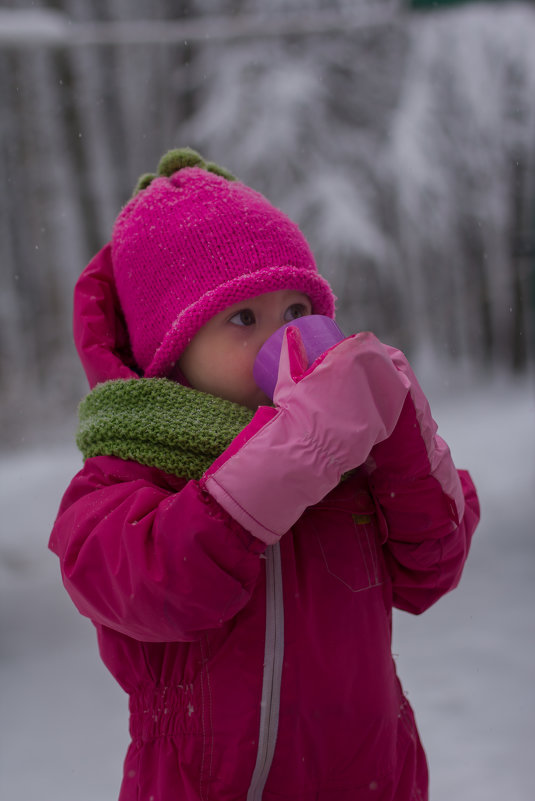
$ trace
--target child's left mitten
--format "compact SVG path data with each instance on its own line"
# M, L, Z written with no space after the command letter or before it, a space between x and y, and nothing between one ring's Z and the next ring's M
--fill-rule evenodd
M457 524L462 519L464 510L464 497L459 476L452 459L448 445L437 433L437 425L432 416L428 401L415 376L408 361L401 351L385 346L399 374L403 376L409 388L401 413L394 429L390 436L373 447L366 465L374 488L387 506L395 507L403 493L422 492L423 482L427 481L429 487L435 487L439 498L448 505L452 520ZM429 497L434 494L428 489L425 494ZM420 498L419 509L423 508L423 502Z

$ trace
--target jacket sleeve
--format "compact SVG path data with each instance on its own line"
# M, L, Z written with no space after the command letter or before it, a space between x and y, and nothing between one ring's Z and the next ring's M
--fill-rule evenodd
M111 457L102 456L89 459L65 492L50 539L50 548L59 556L64 584L79 611L96 622L143 641L195 641L204 631L219 627L234 616L247 604L260 572L260 557L266 546L242 528L194 481L185 482L167 476L159 470Z
M371 487L378 505L380 524L383 530L385 558L392 582L394 606L418 615L459 583L474 531L479 520L479 505L475 487L468 473L455 468L447 445L438 434L428 403L407 361L401 352L389 348L394 364L403 375L409 390L397 424L390 437L373 448L367 463Z

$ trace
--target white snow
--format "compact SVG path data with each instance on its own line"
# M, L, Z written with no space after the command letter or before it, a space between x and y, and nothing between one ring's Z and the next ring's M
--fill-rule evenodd
M400 675L415 711L430 763L432 801L532 801L534 796L535 712L535 583L533 576L535 549L535 405L532 388L526 382L513 388L505 382L471 390L458 389L443 399L438 385L430 390L434 414L459 466L469 468L478 486L484 515L460 587L419 618L395 614L395 652ZM117 796L127 736L127 699L100 663L92 625L78 615L61 585L56 557L46 551L48 534L63 490L81 462L73 445L4 455L0 460L1 531L0 536L0 684L2 688L0 719L0 797L10 801L109 801Z
M511 390L501 384L431 404L434 415L459 467L469 468L478 489L483 515L460 586L420 617L396 614L394 652L398 652L398 669L405 688L414 707L422 739L430 761L431 801L532 801L535 796L535 689L535 580L535 398L531 385Z

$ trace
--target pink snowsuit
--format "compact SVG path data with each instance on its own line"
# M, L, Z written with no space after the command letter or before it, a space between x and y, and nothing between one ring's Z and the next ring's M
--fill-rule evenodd
M130 698L130 742L119 801L423 801L427 798L427 767L411 709L398 680L391 652L392 606L419 614L458 583L479 514L476 492L466 471L459 473L465 500L464 517L457 521L439 480L428 471L423 478L411 479L414 462L426 468L429 444L423 441L431 423L412 406L404 411L422 432L422 448L412 449L406 470L390 474L387 466L370 477L363 466L304 514L276 545L267 546L234 521L194 480L186 481L150 467L104 455L88 459L65 493L50 540L50 548L59 556L64 583L79 611L95 622L102 659ZM108 248L94 259L77 287L75 337L91 385L104 380L131 377L124 332L116 306ZM450 485L455 468L449 461Z

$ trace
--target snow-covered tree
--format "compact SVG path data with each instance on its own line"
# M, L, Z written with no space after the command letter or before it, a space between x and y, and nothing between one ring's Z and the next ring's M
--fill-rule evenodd
M39 3L12 0L0 9L0 171L5 189L1 202L0 371L3 431L18 436L17 422L72 406L85 387L70 340L71 293L74 281L91 255L108 239L116 212L128 198L139 173L152 170L166 148L188 144L226 166L288 212L301 225L339 299L339 317L346 331L369 328L413 355L424 349L434 358L466 359L477 365L524 366L533 355L533 231L535 183L535 50L535 11L529 3L480 3L429 14L409 13L405 3L388 0L300 0L180 0L59 0Z

